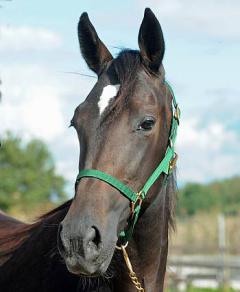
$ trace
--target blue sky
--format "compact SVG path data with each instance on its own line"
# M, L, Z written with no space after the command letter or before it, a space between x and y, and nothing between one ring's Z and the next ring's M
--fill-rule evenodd
M166 43L166 53L164 61L167 78L173 86L182 110L182 120L177 145L180 156L178 167L178 176L181 183L192 181L204 182L240 174L240 80L239 76L240 60L240 2L236 0L193 0L108 1L74 0L70 3L65 1L13 1L3 2L0 11L0 75L2 82L3 99L0 108L0 134L3 135L6 130L12 130L25 138L38 137L44 140L49 146L57 162L58 171L68 179L71 186L77 173L78 155L78 144L76 135L73 130L67 128L75 107L84 99L94 83L96 79L63 73L70 71L91 74L80 55L76 31L77 22L81 13L86 10L100 37L115 55L119 51L115 47L137 48L137 37L145 6L152 8L161 23Z

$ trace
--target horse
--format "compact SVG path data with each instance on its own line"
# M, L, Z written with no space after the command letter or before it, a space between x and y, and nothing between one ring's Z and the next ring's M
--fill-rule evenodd
M175 159L172 155L173 146L172 135L175 139L175 124L178 120L173 92L165 81L165 72L162 64L165 48L163 33L159 21L150 9L146 8L138 36L139 50L122 50L115 59L99 37L87 14L83 13L80 18L78 26L78 34L81 53L89 68L97 74L97 82L83 103L76 107L71 124L76 130L80 145L79 174L75 186L75 194L73 199L42 217L36 223L28 225L18 222L13 230L2 236L0 231L0 257L4 257L5 261L0 268L0 286L3 291L97 291L132 292L137 290L150 292L163 291L167 260L169 230L174 224L174 211L176 188L175 171L167 171L175 166ZM153 175L159 167L163 170L153 180ZM148 192L134 192L130 190L145 190L148 181ZM123 238L128 240L123 243L120 234L124 234ZM134 272L129 272L130 267L134 267ZM152 180L150 186L148 178Z

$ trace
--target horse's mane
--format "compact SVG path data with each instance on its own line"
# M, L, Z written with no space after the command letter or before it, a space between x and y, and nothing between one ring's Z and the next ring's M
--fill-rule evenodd
M1 259L8 258L18 249L19 249L24 242L33 235L35 231L42 227L50 227L51 222L54 217L54 222L51 224L57 224L58 223L55 218L59 218L59 224L61 219L65 216L70 206L72 201L70 200L56 208L46 213L40 217L35 222L31 224L27 224L2 214L0 215L4 218L0 218L0 265L1 263ZM2 228L1 221L3 221L4 225Z
M169 199L168 198L168 203L166 207L168 212L168 225L170 229L170 230L175 231L176 224L175 220L176 216L176 205L178 190L176 176L176 169L170 176L168 180L167 188L166 191L168 195Z

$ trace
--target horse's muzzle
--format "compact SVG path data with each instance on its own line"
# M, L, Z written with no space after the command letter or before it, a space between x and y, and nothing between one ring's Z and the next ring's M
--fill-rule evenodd
M64 230L69 228L64 228L63 223L59 224L58 237L58 248L61 255L64 259L67 267L70 272L74 274L80 275L91 276L97 276L104 273L107 269L109 265L105 262L110 262L102 256L103 245L101 240L101 236L99 230L94 226L87 228L84 234L78 234L72 235L65 232Z

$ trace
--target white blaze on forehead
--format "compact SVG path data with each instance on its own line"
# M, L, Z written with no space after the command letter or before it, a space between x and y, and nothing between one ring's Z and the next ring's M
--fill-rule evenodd
M100 113L100 115L102 114L108 105L111 99L115 97L116 97L117 94L119 90L120 86L120 84L115 84L117 85L108 85L104 87L101 95L99 99L98 105Z

